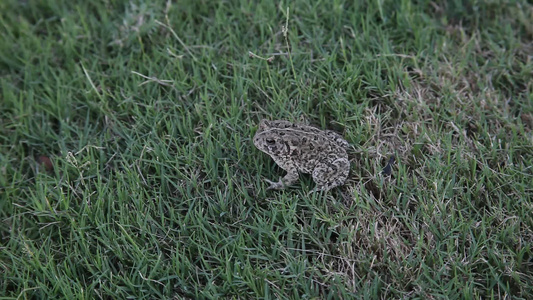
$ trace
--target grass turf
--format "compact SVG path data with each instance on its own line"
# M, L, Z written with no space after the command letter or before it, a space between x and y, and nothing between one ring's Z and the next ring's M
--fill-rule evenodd
M316 298L529 299L533 293L533 158L532 35L533 6L526 1L254 1L79 1L6 1L0 1L0 160L0 299L189 298ZM264 178L274 179L284 174L269 157L255 149L251 140L260 118L296 120L341 132L353 146L351 178L346 185L327 194L306 194L314 186L310 177L302 176L300 185L285 191L265 191ZM391 155L397 156L390 177L379 174Z

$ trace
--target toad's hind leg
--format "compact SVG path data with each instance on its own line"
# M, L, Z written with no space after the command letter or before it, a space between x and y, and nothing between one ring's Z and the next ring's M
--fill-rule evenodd
M317 167L313 170L312 175L313 179L317 186L310 192L327 191L334 187L342 185L346 180L349 174L350 166L349 160L345 158L341 158L343 159L338 159L330 163L325 163Z

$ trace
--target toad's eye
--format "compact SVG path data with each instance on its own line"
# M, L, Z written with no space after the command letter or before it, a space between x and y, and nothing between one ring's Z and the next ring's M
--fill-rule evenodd
M269 145L274 145L275 144L275 140L273 139L266 139L266 143Z

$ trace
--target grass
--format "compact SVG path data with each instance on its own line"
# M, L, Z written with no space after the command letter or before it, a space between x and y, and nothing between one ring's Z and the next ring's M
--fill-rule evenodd
M254 1L100 1L6 1L0 1L0 163L0 299L155 299L159 298L322 299L354 298L485 299L530 299L533 294L533 60L533 7L526 1ZM353 145L351 175L347 184L326 194L306 194L314 185L309 176L302 176L300 184L285 191L266 191L265 178L274 179L284 174L268 156L258 151L250 141L261 118L292 120L338 131ZM397 158L390 176L380 174L392 154Z

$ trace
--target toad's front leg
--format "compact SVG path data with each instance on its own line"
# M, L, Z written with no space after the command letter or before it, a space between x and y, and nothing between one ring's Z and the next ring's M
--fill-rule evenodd
M292 185L297 182L299 178L299 174L296 168L295 167L287 170L287 172L288 172L286 176L282 178L280 178L278 182L274 182L267 179L265 181L269 183L270 185L267 189L267 190L274 189L283 189L287 187L288 186Z

